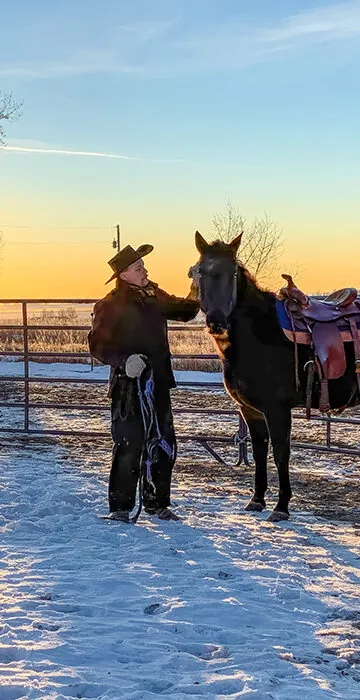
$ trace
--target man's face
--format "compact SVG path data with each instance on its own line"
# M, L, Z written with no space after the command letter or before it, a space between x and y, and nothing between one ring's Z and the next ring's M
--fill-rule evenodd
M118 277L123 280L129 284L134 285L141 287L145 287L148 283L147 269L146 271L142 258L133 263L126 268Z

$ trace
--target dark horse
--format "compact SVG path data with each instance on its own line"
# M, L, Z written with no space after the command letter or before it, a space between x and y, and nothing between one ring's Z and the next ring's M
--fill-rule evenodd
M252 442L255 465L255 491L245 510L252 511L262 511L266 506L268 442L270 436L279 478L279 499L269 519L274 522L289 518L288 504L292 495L289 476L290 441L291 427L291 408L306 405L306 373L305 366L310 357L310 348L305 345L298 347L298 372L299 382L296 381L294 344L285 337L277 317L275 294L261 290L251 275L237 260L237 253L241 240L241 234L229 244L217 241L210 244L197 231L195 237L196 246L200 254L200 260L192 269L199 286L201 308L206 315L207 327L216 344L223 363L224 382L227 390L239 406L248 427ZM355 371L355 357L352 343L346 343L347 368L343 377L329 381L330 406L334 409L355 404L360 401L359 391ZM315 409L319 406L319 393L314 385L312 405Z

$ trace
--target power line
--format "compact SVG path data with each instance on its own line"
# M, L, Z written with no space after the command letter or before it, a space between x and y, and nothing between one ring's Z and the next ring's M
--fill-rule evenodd
M40 226L34 225L16 225L0 224L0 229L4 228L13 229L36 229L67 230L109 230L116 229L116 226L55 226L51 225L47 226L41 225Z
M6 241L6 245L51 245L55 246L74 245L80 245L98 243L106 243L105 239L94 240L84 239L80 241L19 241Z
M1 235L2 229L40 230L68 230L72 231L79 230L87 231L94 230L98 231L100 230L109 232L115 229L116 231L116 237L113 238L112 247L120 251L120 224L109 226L67 226L43 225L39 226L35 225L0 224L0 237ZM7 245L53 245L82 245L85 243L91 244L104 243L104 240L88 240L59 242L54 240L48 241L20 241L6 241Z

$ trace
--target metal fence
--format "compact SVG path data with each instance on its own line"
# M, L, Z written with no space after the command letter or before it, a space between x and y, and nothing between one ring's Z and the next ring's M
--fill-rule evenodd
M45 330L90 331L90 324L86 325L39 325L29 323L28 316L29 305L87 305L96 303L97 299L0 299L0 304L16 304L21 306L22 324L0 324L0 331L21 331L23 338L23 347L21 351L0 349L0 357L15 357L23 360L23 374L19 376L1 376L1 363L0 367L0 381L24 383L24 401L0 401L0 408L22 408L24 412L24 420L22 429L6 425L0 427L0 432L4 433L25 434L31 436L56 435L86 437L109 437L109 433L94 431L36 428L30 428L30 413L32 409L82 410L100 411L109 410L109 406L83 403L78 405L53 402L32 402L30 396L30 387L32 383L65 383L89 385L107 384L107 379L97 379L30 376L29 365L30 361L42 357L92 360L88 352L52 352L29 350L29 332ZM224 463L224 459L218 453L213 444L235 445L237 453L236 467L242 463L249 464L248 447L249 437L246 425L237 409L195 408L175 408L174 413L215 415L220 416L237 416L238 428L235 434L226 436L196 433L186 434L178 434L177 438L180 442L191 441L201 445L217 462ZM311 420L326 423L326 437L324 445L311 442L292 442L294 447L312 450L360 456L360 449L337 446L333 444L331 428L332 424L345 424L360 427L360 419L340 418L314 415ZM222 382L183 381L176 382L178 387L208 388L223 387ZM172 354L173 359L218 359L217 354ZM169 325L169 332L176 331L187 332L197 330L205 330L204 326L191 324L183 325ZM294 413L293 418L305 421L305 415Z

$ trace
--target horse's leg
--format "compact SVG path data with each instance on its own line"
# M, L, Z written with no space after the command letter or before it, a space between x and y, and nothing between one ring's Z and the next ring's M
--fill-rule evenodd
M265 499L265 495L267 488L267 459L269 440L269 434L265 419L260 413L255 416L253 412L243 408L242 412L247 423L251 437L254 461L255 461L255 487L254 494L244 510L261 512L266 506Z
M279 497L278 502L269 518L269 521L276 522L288 519L289 517L288 505L292 495L289 474L290 445L291 429L291 409L280 405L276 405L266 414L266 418L271 439L274 458L277 467L279 478Z

